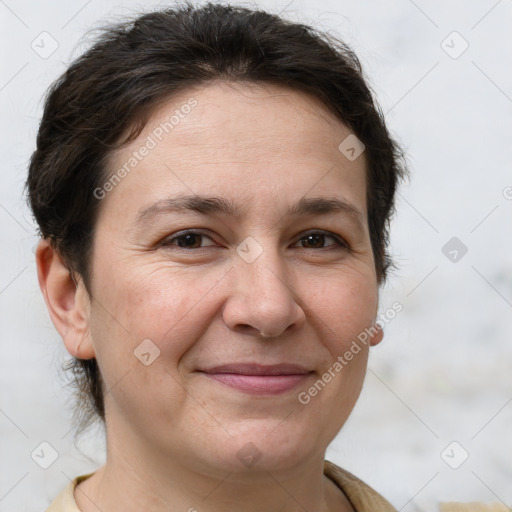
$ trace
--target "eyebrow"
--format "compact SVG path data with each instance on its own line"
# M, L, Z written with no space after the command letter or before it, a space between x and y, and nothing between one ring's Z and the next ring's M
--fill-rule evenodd
M216 196L182 195L177 195L169 198L162 199L150 205L139 210L133 223L136 226L148 224L151 219L162 214L183 211L192 211L207 215L220 215L229 216L239 219L244 210L228 199ZM346 200L333 197L318 197L306 198L302 197L299 201L290 207L286 214L292 216L324 215L338 213L344 213L353 219L361 230L364 226L364 215L356 206Z

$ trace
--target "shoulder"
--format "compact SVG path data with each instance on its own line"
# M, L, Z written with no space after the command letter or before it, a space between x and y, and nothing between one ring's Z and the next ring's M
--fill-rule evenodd
M440 512L510 512L512 509L508 507L501 503L495 502L491 503L473 502L464 503L452 502L445 502L440 504L439 508Z
M372 511L385 512L397 512L395 508L383 497L373 489L354 475L329 461L324 460L324 474L333 480L347 496L350 501L357 512L368 512ZM501 503L493 502L495 503L470 502L466 503L452 502L440 502L438 507L439 512L512 512L512 508L510 508Z
M52 502L46 512L81 512L78 507L75 500L74 495L74 490L78 484L89 477L95 473L90 473L83 475L79 476L72 480Z
M334 481L346 495L357 512L368 512L372 511L379 512L397 512L395 508L383 497L368 485L351 473L343 469L329 461L324 460L324 474Z

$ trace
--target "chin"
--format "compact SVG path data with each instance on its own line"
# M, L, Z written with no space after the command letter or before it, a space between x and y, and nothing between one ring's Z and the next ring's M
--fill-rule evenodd
M325 447L319 444L321 440L314 427L308 430L303 426L286 424L290 419L284 419L279 421L266 421L264 426L260 420L257 425L249 425L245 424L243 430L234 433L232 429L226 428L232 437L228 440L218 444L218 448L213 455L217 459L218 467L230 472L254 474L260 472L264 473L287 470L296 466L316 455L322 456L325 451Z

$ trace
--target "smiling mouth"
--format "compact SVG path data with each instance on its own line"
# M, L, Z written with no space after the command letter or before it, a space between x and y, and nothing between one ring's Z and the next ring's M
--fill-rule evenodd
M228 364L201 371L207 378L245 393L263 395L274 395L289 392L314 374L315 372L299 365L285 364L274 365L242 364Z

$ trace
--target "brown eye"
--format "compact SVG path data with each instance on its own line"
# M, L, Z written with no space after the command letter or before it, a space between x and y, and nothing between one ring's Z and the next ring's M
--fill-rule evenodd
M166 246L176 246L180 248L187 249L197 249L205 246L201 244L204 239L211 239L206 235L202 233L193 231L187 231L169 238L163 241L161 245Z
M300 243L302 248L311 249L320 249L337 245L343 247L347 247L347 244L343 242L337 237L333 235L327 233L321 232L314 232L306 234L297 242ZM325 246L324 245L327 239L332 239L336 243Z

